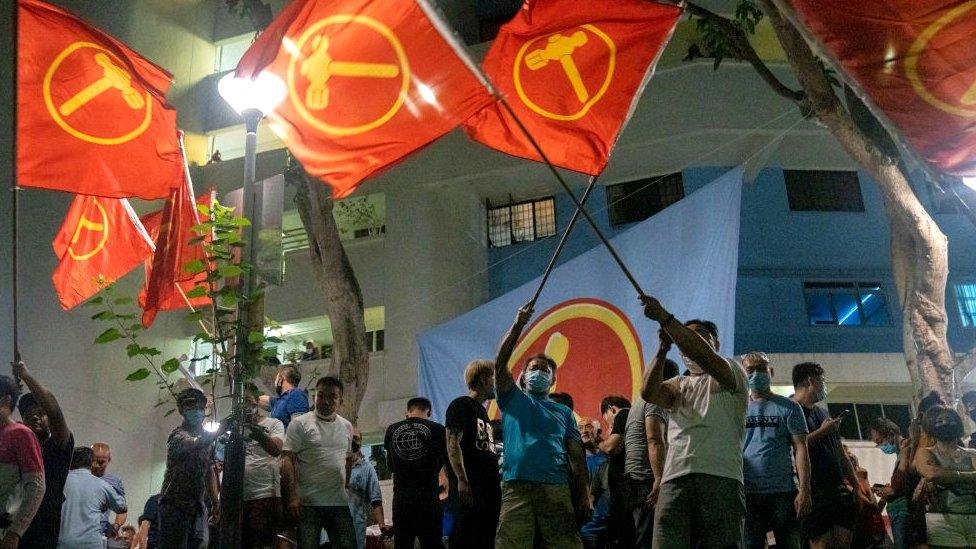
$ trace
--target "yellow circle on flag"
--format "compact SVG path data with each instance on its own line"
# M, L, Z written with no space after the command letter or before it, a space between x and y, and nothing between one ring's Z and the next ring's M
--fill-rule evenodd
M93 222L84 217L84 213L80 218L72 239L67 248L67 250L71 258L77 261L83 261L92 257L101 251L104 247L107 241L109 234L109 224L107 214L97 198L91 198L98 211L101 218L101 222ZM102 236L100 240L92 250L84 253L76 253L73 247L76 241L80 236L82 230L102 232Z
M83 141L103 145L116 145L125 143L134 139L146 131L151 123L152 99L149 92L145 90L143 100L145 113L139 125L130 131L116 136L96 136L76 128L66 121L60 112L60 107L56 106L52 94L52 87L59 68L68 57L78 51L85 49L95 50L99 54L107 56L114 62L114 66L123 73L129 73L120 67L125 66L115 54L100 45L89 42L75 42L63 50L54 60L46 72L42 85L42 92L47 110L57 125L69 134ZM98 81L87 84L90 87L97 85Z
M522 70L527 56L527 52L531 46L544 38L548 40L561 33L536 38L525 43L517 53L513 68L513 82L517 95L528 108L540 115L547 118L563 121L570 121L579 119L586 115L593 106L604 96L612 81L616 59L616 46L611 37L594 25L590 24L585 24L578 27L598 37L606 45L609 57L605 76L598 91L590 96L582 104L578 111L568 114L552 112L540 106L529 97L524 88L522 81ZM566 92L572 92L568 86Z
M918 36L906 55L905 62L905 72L913 88L920 97L931 105L947 113L966 118L976 117L976 94L972 100L972 108L952 104L937 97L930 91L921 78L918 65L920 57L925 51L932 38L950 24L971 10L976 7L976 0L971 0L952 9L929 26ZM968 91L963 95L969 95L976 92L976 82L972 82ZM960 104L964 104L963 97L959 98Z
M364 133L376 128L387 122L397 113L404 103L408 92L411 74L405 51L397 36L385 25L370 16L347 14L340 14L330 16L318 21L305 30L290 53L291 57L287 71L287 83L289 91L289 99L302 118L315 128L327 134L339 136L346 136ZM330 25L343 25L349 23L362 25L373 30L379 34L390 44L396 55L396 65L399 70L400 85L396 100L381 116L367 123L353 126L341 126L324 122L313 114L306 104L306 99L296 90L296 65L306 59L302 52L304 47L318 37L321 41L319 31ZM340 63L351 63L343 59ZM331 58L329 64L333 64Z

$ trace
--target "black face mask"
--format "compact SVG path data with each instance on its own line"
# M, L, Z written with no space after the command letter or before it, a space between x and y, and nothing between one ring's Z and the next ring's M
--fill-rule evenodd
M964 433L963 432L963 428L961 423L954 420L948 420L950 421L940 422L933 426L931 435L938 440L945 441L956 441L960 439Z
M281 384L276 384L275 387L275 391L278 396L281 396L283 387L282 386Z

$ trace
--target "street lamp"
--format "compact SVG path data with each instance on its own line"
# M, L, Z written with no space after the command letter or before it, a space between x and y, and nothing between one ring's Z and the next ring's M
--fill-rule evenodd
M242 253L251 267L241 275L240 286L244 294L250 296L254 293L258 253L257 232L261 217L263 193L256 189L257 126L264 115L271 112L285 99L287 92L284 82L271 72L261 72L254 78L240 78L232 72L218 80L218 93L243 118L245 125L244 185L242 196L242 215L252 222L244 229ZM239 301L238 312L238 334L235 351L240 358L230 366L233 427L226 447L220 499L221 509L220 544L222 548L240 548L241 542L245 451L243 433L243 358L248 355L248 333L253 322L249 299Z

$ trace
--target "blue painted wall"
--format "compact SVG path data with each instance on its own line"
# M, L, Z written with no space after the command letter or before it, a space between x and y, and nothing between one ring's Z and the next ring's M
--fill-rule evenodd
M753 181L743 186L736 313L736 354L759 348L768 352L902 352L899 311L889 261L889 229L880 193L867 175L859 171L864 212L794 212L789 209L783 172L779 167L764 168ZM844 281L881 282L887 301L888 325L878 327L846 326L809 326L802 284L808 281ZM558 236L489 250L489 288L492 299L540 275L575 209L568 196L559 194L555 198ZM950 279L947 294L950 345L959 352L976 345L976 330L961 327L952 284L976 280L976 228L961 214L934 214L935 219L949 239ZM561 255L560 264L599 244L591 228L581 218ZM727 171L728 167L696 167L682 171L686 196ZM628 227L610 227L604 187L597 187L589 201L589 209L609 238ZM930 190L917 182L915 188L924 205L932 211Z

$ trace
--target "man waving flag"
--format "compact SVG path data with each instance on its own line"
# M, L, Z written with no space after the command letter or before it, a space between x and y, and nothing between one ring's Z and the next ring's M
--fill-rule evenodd
M288 97L271 114L271 127L310 173L332 186L335 199L347 196L364 179L442 136L493 100L463 51L425 0L293 0L244 55L237 69L238 76L255 78L262 70L278 76L287 85Z
M153 199L167 197L170 188L180 181L182 162L175 123L176 113L165 103L164 96L172 81L170 74L142 57L114 38L92 27L68 12L38 0L19 0L17 79L17 184L111 198L134 197Z
M62 307L67 311L96 294L104 285L111 284L143 262L153 252L153 244L128 201L124 199L110 199L79 195L74 200L62 226L51 244L60 261L52 277Z
M534 137L553 164L590 175L600 174L620 131L632 112L644 86L652 75L657 58L669 39L681 12L680 7L646 0L615 0L611 2L580 2L576 0L527 0L517 15L501 29L483 63L484 71ZM483 110L466 122L465 129L472 138L488 146L515 156L541 161L534 148L505 109L497 104Z

